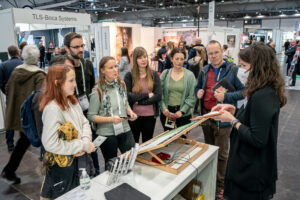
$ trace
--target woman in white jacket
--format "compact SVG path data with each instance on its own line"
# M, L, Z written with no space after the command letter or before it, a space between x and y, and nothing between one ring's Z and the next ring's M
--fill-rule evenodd
M40 109L43 113L42 117L43 125L42 142L46 152L62 155L74 156L75 158L70 166L59 167L58 162L51 166L46 175L43 185L42 184L41 199L53 199L67 192L73 188L79 185L77 158L85 154L95 151L95 147L91 140L91 129L88 121L84 116L80 106L74 94L74 90L76 86L75 72L70 66L64 65L54 66L49 69L46 80L46 84L41 98ZM58 129L67 122L70 122L78 132L77 138L69 141L60 139L57 133Z

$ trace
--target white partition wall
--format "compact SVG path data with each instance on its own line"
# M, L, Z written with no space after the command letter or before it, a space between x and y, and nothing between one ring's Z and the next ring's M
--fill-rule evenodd
M0 32L0 52L7 52L7 50L8 46L13 45L17 45L17 36L15 33L15 25L13 16L12 9L6 9L8 10L4 10L0 11L0 27L2 27L1 31Z

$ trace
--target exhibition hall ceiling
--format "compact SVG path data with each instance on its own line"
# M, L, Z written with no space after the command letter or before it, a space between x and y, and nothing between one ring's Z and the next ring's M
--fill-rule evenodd
M78 12L83 12L91 14L93 21L104 20L128 21L137 20L148 20L152 21L154 26L164 21L191 21L196 19L205 20L208 18L208 8L209 0L0 0L0 9L4 9L12 7L35 9L57 10L61 11ZM215 11L215 18L218 20L229 20L239 18L263 16L268 18L289 17L296 17L300 15L300 0L215 0L216 4ZM198 16L197 7L200 6L200 13Z

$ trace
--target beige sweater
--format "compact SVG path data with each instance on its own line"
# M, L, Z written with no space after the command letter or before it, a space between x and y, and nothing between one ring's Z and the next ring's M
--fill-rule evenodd
M46 151L57 154L64 155L73 155L79 152L84 151L88 151L89 143L92 138L91 134L91 129L88 121L83 114L83 113L79 104L73 105L69 102L70 108L64 111L59 107L57 103L53 100L45 107L42 115L43 127L42 139L42 143ZM78 139L74 139L70 141L61 140L58 137L57 131L60 125L64 124L67 120L72 123L78 132Z

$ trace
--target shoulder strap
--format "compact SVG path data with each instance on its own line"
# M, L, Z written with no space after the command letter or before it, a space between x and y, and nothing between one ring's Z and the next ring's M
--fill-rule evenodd
M102 99L102 97L101 92L99 88L96 86L96 89L98 93L99 99L100 103Z
M170 70L171 69L167 69L167 71L163 78L164 81L167 76Z

